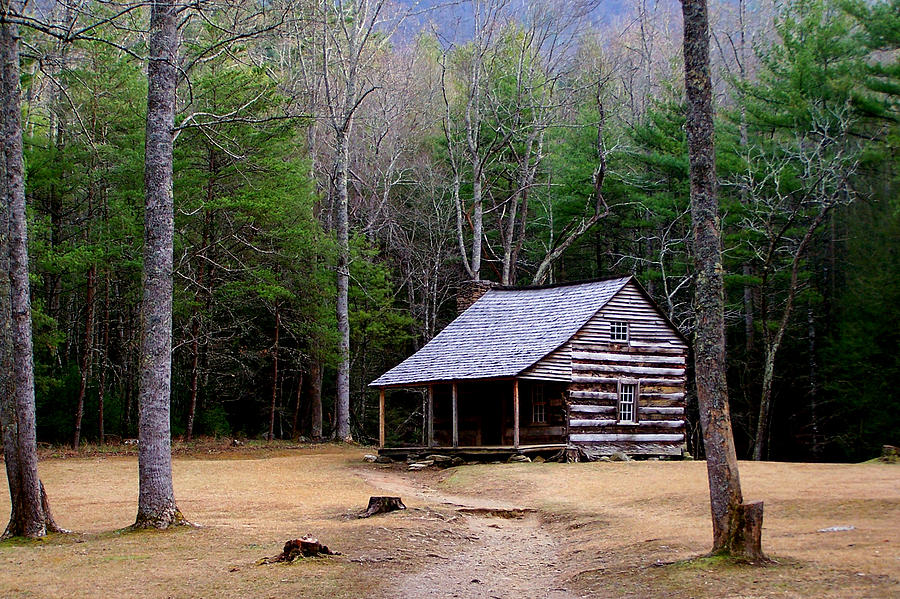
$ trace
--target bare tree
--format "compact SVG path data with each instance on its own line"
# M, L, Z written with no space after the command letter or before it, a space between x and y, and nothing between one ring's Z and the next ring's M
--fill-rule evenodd
M61 531L53 520L37 470L37 458L32 329L26 217L19 60L19 26L9 18L22 13L22 3L3 1L0 5L0 129L2 133L3 152L0 169L3 197L0 209L0 260L4 280L0 285L0 327L2 359L0 422L3 434L4 455L11 500L11 516L3 536L42 537L49 531Z
M318 441L322 440L323 423L322 402L322 384L323 374L320 359L314 358L310 364L309 383L310 419L310 436L314 441Z
M452 179L451 187L456 210L456 233L462 265L470 279L481 279L487 259L503 285L515 285L522 265L521 256L536 217L531 204L544 192L544 179L548 178L546 137L550 129L571 126L569 120L597 84L596 78L586 82L578 76L579 62L574 60L591 4L583 2L558 2L547 0L531 3L523 13L504 0L473 0L473 37L461 46L446 45L442 58L443 127ZM583 216L566 223L558 237L552 236L545 255L536 259L534 282L544 282L553 264L606 213L601 193L588 196ZM544 204L552 213L553 199Z
M283 23L286 9L278 9L273 20L266 20L267 7L244 6L236 2L210 6L202 4L178 4L173 0L151 2L148 55L148 95L145 150L145 213L144 274L142 300L142 338L139 401L139 462L140 480L138 514L134 526L138 528L164 528L186 522L175 502L171 466L171 430L170 421L172 338L174 207L173 200L173 148L177 134L189 128L203 128L244 119L245 106L223 115L200 111L189 114L175 127L177 88L180 78L194 66L221 52L225 52L235 43L272 30ZM178 57L180 31L194 17L205 27L216 32L217 38L198 47L181 65Z
M353 129L360 107L370 94L376 91L378 86L369 80L370 70L375 60L387 47L397 29L409 14L410 9L395 13L386 0L343 0L336 2L323 1L318 4L313 46L318 54L318 71L310 83L321 92L325 119L332 134L331 147L332 164L333 214L338 243L337 282L338 366L334 437L350 441L350 361L349 284L350 284L349 201L350 154Z
M604 44L604 55L611 71L611 78L609 106L610 112L630 126L637 124L643 119L654 101L666 95L666 86L677 77L680 57L677 45L679 29L673 5L661 2L651 2L647 0L631 0L628 4L630 9L598 31L603 40L613 39L616 43Z
M455 95L453 82L446 75L452 47L448 47L442 59L443 69L442 88L445 105L443 125L448 147L448 155L453 173L453 195L456 207L457 239L464 268L472 280L480 280L483 254L484 218L484 178L486 169L497 153L505 147L508 133L501 135L499 131L486 138L481 130L486 108L484 98L488 75L488 60L502 23L508 0L472 0L473 36L466 61L462 66L465 72L461 93ZM472 194L471 211L464 209L460 191L466 165L470 171ZM467 223L472 231L471 248L467 250L464 233ZM457 114L453 106L458 103L463 106L461 114ZM457 129L458 121L463 125Z
M794 138L778 144L770 151L748 149L746 160L748 167L741 184L751 200L751 207L742 225L745 230L753 233L763 243L751 248L755 268L760 274L760 311L764 324L761 333L763 349L763 377L756 431L752 454L754 460L765 459L770 426L776 358L791 320L796 298L805 285L802 270L809 246L833 209L853 201L855 194L850 182L859 169L859 150L852 140L855 123L848 105L839 110L811 111L811 126L806 133L796 132ZM787 273L787 286L782 299L778 300L776 281ZM798 183L793 174L798 172L803 174Z
M597 164L592 174L593 196L593 210L588 214L567 224L559 235L559 240L549 248L546 254L539 264L533 278L533 283L538 284L543 283L549 274L554 263L560 259L566 250L597 223L610 212L603 193L603 185L607 170L606 148L604 138L604 129L606 117L603 101L603 89L604 81L603 77L598 77L596 96L598 111L596 146Z
M715 164L712 89L710 73L708 21L706 0L682 0L684 24L684 41L683 45L687 107L686 131L689 151L691 200L695 259L697 274L695 298L697 317L694 347L696 382L708 472L713 528L713 553L739 556L754 559L762 559L761 540L763 502L744 504L742 495L729 411L726 376L722 250Z
M178 44L178 14L175 3L170 1L154 1L151 5L149 40L148 93L145 158L145 228L141 366L139 396L139 500L135 528L163 528L186 522L175 502L172 478L170 412L172 342L173 260L174 214L172 179L175 111L178 74L177 52Z
M273 362L272 389L270 406L269 423L267 435L267 441L274 441L274 434L276 410L276 405L278 394L278 372L279 346L281 322L281 316L278 303L276 302L274 307L275 321L275 328L274 343L272 352ZM299 404L299 393L298 395L298 406Z

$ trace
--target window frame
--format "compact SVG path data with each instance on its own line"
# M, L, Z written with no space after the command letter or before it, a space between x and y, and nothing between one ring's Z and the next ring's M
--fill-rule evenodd
M639 410L640 388L639 381L631 379L620 379L617 383L617 397L616 412L617 424L628 425L637 425L639 422ZM630 403L627 401L623 402L623 393L626 388L630 388L632 394L630 399L632 418L628 420L622 418L622 409L623 403Z
M628 344L630 341L630 323L626 320L609 320L609 339L611 343ZM624 325L624 338L620 337L621 331L616 328Z

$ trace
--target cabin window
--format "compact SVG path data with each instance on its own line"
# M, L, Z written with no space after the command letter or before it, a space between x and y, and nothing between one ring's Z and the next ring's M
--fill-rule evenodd
M539 424L546 423L546 400L544 386L543 384L535 384L532 388L532 423Z
M610 321L610 342L619 342L628 343L628 323L625 321Z
M618 418L619 422L632 423L636 422L637 384L620 383L618 397Z

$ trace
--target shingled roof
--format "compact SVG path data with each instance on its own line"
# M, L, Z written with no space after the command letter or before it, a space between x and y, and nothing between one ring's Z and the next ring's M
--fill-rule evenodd
M516 376L567 341L622 288L632 277L549 287L525 288L495 288L488 291L420 350L372 382L369 386L380 387L455 380L496 378Z

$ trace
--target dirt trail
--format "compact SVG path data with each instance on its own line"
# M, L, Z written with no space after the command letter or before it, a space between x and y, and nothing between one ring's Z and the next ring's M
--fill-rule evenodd
M401 576L387 594L392 597L416 599L457 597L479 599L573 599L579 596L567 589L557 566L561 549L560 543L543 527L537 514L523 506L477 497L446 494L396 471L361 471L361 476L370 484L387 492L405 497L415 497L439 508L457 510L461 517L454 520L462 529L457 542L445 546L443 555L431 554L423 569Z

